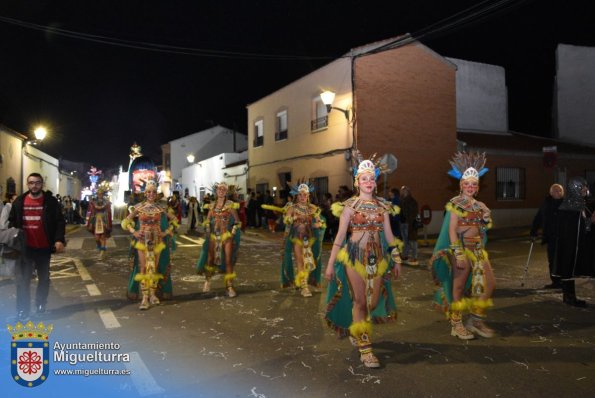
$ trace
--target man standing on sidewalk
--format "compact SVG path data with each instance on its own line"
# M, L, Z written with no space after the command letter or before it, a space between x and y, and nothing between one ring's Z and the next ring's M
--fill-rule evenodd
M564 193L564 188L559 184L552 184L549 190L549 194L545 199L534 218L531 229L530 234L532 241L537 240L538 230L542 229L542 244L547 245L547 255L551 284L546 285L544 288L549 289L555 289L562 288L561 279L553 274L553 270L556 246L556 242L558 233L556 224L558 209L563 201Z
M419 265L417 258L418 252L416 219L419 213L418 203L411 194L411 189L407 186L403 186L400 191L401 211L400 215L401 217L400 222L401 238L404 244L404 248L402 254L402 259L406 264L415 266Z
M27 178L28 191L16 199L13 203L9 219L10 226L23 229L26 237L26 246L20 266L16 271L17 291L17 315L20 320L25 319L29 316L30 306L30 286L33 269L37 270L38 282L35 305L37 313L44 313L46 309L47 298L49 293L49 276L50 256L53 251L60 252L64 251L65 233L65 224L58 201L48 192L43 191L43 177L37 173L31 173Z

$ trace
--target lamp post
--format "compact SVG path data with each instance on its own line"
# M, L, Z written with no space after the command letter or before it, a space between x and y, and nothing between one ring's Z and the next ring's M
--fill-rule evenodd
M36 140L40 141L44 139L45 138L47 134L47 130L46 128L42 126L38 126L34 131L34 133Z
M30 140L26 141L26 144L36 145L40 143L47 135L47 129L43 126L40 125L34 129L33 134L35 138Z
M350 110L348 109L344 109L332 106L335 97L335 93L331 91L327 90L323 92L320 95L322 101L325 105L327 110L327 113L330 113L333 109L336 110L341 111L345 116L348 122L349 120L350 122Z

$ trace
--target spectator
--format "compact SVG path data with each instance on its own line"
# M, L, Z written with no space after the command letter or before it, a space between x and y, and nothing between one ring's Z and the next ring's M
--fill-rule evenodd
M402 237L400 229L400 215L391 215L389 216L391 228L394 236L401 239ZM399 188L392 188L389 192L389 199L393 206L401 206Z
M0 213L0 229L7 229L8 227L9 221L9 217L14 200L19 196L14 193L7 193L6 197L7 201L2 210Z
M417 230L416 219L419 213L418 204L411 194L410 188L406 186L403 186L400 192L401 200L400 227L402 240L404 244L403 257L402 255L403 261L410 265L418 265L417 254ZM412 259L408 259L410 252Z
M321 206L321 215L325 218L327 227L325 233L324 240L332 240L336 233L338 225L338 220L332 213L331 207L333 202L332 194L327 192L323 196Z
M189 232L194 231L195 231L196 227L198 223L198 202L196 198L197 197L190 197L188 203L187 210L187 214L189 225Z
M65 217L67 223L72 224L73 222L73 206L71 197L67 195L67 196L64 197L63 204L64 217Z
M253 227L255 226L256 204L255 195L251 188L248 188L246 196L246 205L247 219L247 223L248 227Z
M24 320L29 316L30 306L30 285L33 269L37 270L38 282L35 304L37 313L45 313L49 290L50 276L49 271L50 257L53 250L58 253L64 250L65 223L57 200L47 191L43 192L43 177L37 173L32 173L27 178L27 185L29 190L14 200L9 218L10 226L24 229L26 237L26 247L21 266L17 271L16 279L17 283L17 315L19 319Z
M264 199L264 195L260 192L258 192L256 196L257 213L256 214L256 228L258 228L262 226L262 221L264 218L264 209L262 209L262 204L265 204Z
M556 224L558 209L563 201L564 189L560 184L554 184L550 187L549 192L534 218L530 234L532 240L535 240L540 229L542 230L542 238L541 243L546 245L550 279L551 283L545 286L546 289L555 289L562 288L561 279L557 276L553 275L554 257L555 253L557 232Z

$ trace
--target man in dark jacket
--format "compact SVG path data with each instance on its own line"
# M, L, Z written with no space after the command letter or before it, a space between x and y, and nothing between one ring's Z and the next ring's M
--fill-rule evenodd
M29 190L17 198L13 203L9 219L10 226L23 229L26 237L26 246L20 266L16 271L17 291L17 315L20 320L25 319L29 316L30 306L30 286L33 269L37 270L38 282L35 305L37 313L44 313L46 309L47 298L49 293L49 276L50 256L53 251L60 252L64 251L65 235L65 223L58 201L48 192L43 192L43 177L37 173L32 173L27 178L27 183Z
M554 184L550 187L549 192L534 218L530 234L533 241L535 240L538 234L538 230L542 229L542 244L547 245L547 254L551 284L546 285L544 288L549 289L563 288L559 277L553 275L553 268L557 234L557 228L556 224L558 209L563 200L564 190L560 184Z
M400 191L401 210L400 217L400 223L401 236L404 246L403 252L401 254L403 260L406 264L415 266L419 265L417 258L418 253L416 217L417 219L419 212L418 203L412 195L411 190L408 186L403 186ZM409 254L411 254L411 258L409 258Z

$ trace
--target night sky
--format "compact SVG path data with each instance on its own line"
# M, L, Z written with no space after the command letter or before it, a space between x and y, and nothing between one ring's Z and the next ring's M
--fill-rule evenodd
M50 1L0 0L0 123L23 133L30 132L37 123L47 124L51 134L40 148L52 155L74 161L85 161L104 168L127 164L129 146L137 140L145 153L160 162L160 144L218 124L246 132L246 105L259 99L344 54L351 48L407 33L423 33L431 26L474 5L481 5L475 11L460 15L475 15L470 21L425 37L421 41L443 56L504 66L509 94L509 126L511 130L542 136L550 136L552 91L555 71L555 50L557 43L595 46L595 25L588 1L464 1L422 0L405 2L401 1L344 0L340 1L187 0ZM479 10L491 4L497 11L478 15ZM48 27L59 29L71 38L49 32ZM159 51L150 51L134 48L148 46ZM119 46L97 42L115 40ZM94 40L81 40L81 35Z

